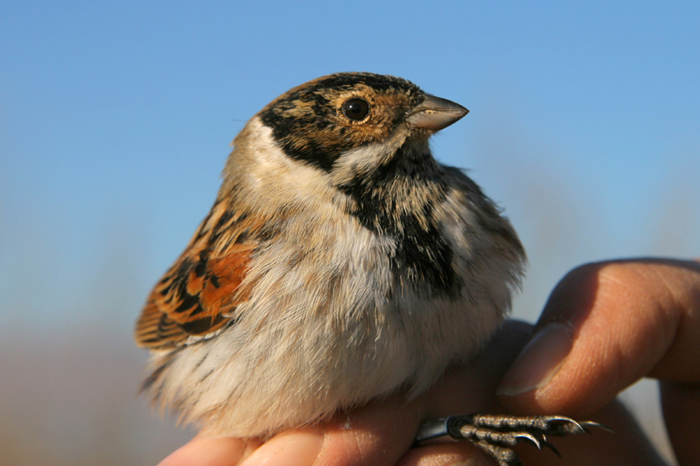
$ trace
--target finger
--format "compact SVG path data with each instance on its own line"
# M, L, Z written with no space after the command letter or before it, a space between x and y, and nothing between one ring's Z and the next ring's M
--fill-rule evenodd
M275 466L304 466L311 465L318 456L323 444L323 430L317 426L311 427L291 430L280 433L260 446L246 459L241 464L247 466L260 466L264 465Z
M405 450L411 447L413 441L414 429L406 426L417 426L419 418L416 410L405 410L405 402L396 396L383 402L372 403L355 411L338 414L333 421L316 426L286 431L275 436L260 447L243 462L243 466L305 466L313 464L356 465L364 464L393 465Z
M455 465L464 466L493 466L495 461L469 442L463 441L439 445L435 445L411 449L403 456L396 466L451 466Z
M171 454L161 462L158 466L233 466L238 464L240 460L249 454L257 445L255 441L246 441L241 439L225 437L223 438L209 438L197 435L185 445Z
M697 441L700 437L700 385L689 385L662 383L661 387L663 411L669 436L679 465L688 465L697 464L700 453L700 446Z
M576 415L587 414L610 402L619 392L644 376L651 375L675 382L700 383L700 372L696 369L700 363L700 282L700 264L688 261L654 260L650 259L589 264L571 272L555 287L537 327L538 331L504 378L499 388L502 404L518 412L566 413Z

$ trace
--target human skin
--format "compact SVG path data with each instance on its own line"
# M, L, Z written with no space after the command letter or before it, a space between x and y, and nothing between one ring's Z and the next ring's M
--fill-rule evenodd
M615 398L618 393L644 376L660 379L663 408L668 431L680 465L696 464L700 459L700 422L700 274L700 262L664 259L637 259L588 264L569 272L554 289L535 328L521 322L508 322L472 364L450 370L434 388L409 403L399 394L347 413L340 413L328 423L281 433L264 443L254 440L197 437L164 460L160 466L223 466L234 465L257 466L366 465L389 466L489 465L494 463L468 442L449 443L413 448L414 434L422 420L449 415L469 413L560 414L600 422L614 430L614 434L597 429L592 435L550 439L565 459L523 443L516 448L525 465L660 465L664 463L624 407Z

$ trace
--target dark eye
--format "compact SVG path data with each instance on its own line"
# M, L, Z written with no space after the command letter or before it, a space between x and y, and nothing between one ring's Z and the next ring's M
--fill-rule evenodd
M354 98L345 102L342 106L342 111L344 115L348 118L352 120L359 121L365 119L369 112L369 104L363 99Z

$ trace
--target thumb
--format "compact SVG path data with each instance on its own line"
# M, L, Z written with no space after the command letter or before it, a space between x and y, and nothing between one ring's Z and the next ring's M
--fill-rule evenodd
M588 264L573 270L559 283L548 300L534 336L503 378L498 390L502 404L517 412L565 413L576 416L590 414L613 400L618 393L642 377L649 376L676 383L696 383L700 382L700 314L700 263L691 261L645 259Z

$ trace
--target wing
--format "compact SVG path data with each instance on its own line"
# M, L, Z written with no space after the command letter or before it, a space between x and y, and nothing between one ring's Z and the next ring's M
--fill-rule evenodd
M186 344L191 337L207 338L233 322L232 313L238 305L248 299L249 291L241 287L256 245L250 238L250 223L229 209L225 201L217 200L210 213L200 225L183 253L157 284L148 299L136 326L135 337L138 345L152 349L171 349Z

